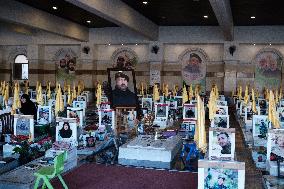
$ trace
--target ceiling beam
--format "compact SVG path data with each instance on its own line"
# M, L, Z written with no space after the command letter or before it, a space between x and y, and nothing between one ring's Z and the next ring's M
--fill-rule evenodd
M40 10L18 2L13 0L8 1L0 1L0 20L10 23L14 24L18 24L29 27L46 31L74 39L81 41L89 41L89 30L88 28L70 21L53 15Z
M214 12L219 24L222 29L225 39L225 40L230 41L232 41L234 37L233 34L233 20L232 13L229 0L209 0Z
M127 28L137 33L142 35L151 40L158 40L158 34L159 30L157 25L133 9L123 2L119 0L65 0L67 1L94 14L95 14L109 21L118 25L118 26Z

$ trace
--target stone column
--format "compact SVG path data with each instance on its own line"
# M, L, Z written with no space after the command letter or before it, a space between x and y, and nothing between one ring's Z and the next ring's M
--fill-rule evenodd
M163 66L162 64L164 56L164 48L163 43L155 42L151 42L149 45L149 55L150 71L149 69L150 77L149 75L150 86L151 84L151 78L154 76L150 74L156 71L159 73L158 77L156 78L160 77L160 83L164 82L163 79L162 74ZM153 52L155 51L155 48L159 50L156 50L157 53Z

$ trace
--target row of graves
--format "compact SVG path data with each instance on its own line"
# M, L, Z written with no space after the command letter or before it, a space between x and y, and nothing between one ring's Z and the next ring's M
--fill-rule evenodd
M284 174L284 165L283 161L284 155L284 139L283 120L284 105L282 97L282 89L278 94L278 90L272 91L264 90L263 95L259 95L253 88L249 94L249 86L246 86L244 97L242 97L242 90L240 86L238 89L237 94L233 96L236 107L236 116L241 126L246 145L251 151L251 155L257 169L262 170L264 187L271 189L284 187L284 180L282 179Z
M208 143L204 148L205 154L204 159L200 159L198 162L198 189L224 188L231 188L238 189L245 188L245 162L239 162L236 157L235 150L235 128L230 128L229 116L228 107L228 102L224 95L219 95L217 86L214 86L211 91L207 106L209 111L208 113L210 122L209 127L209 139Z
M78 165L78 156L79 137L84 129L87 125L86 120L87 114L86 110L92 98L92 93L89 91L84 91L84 86L81 81L76 88L75 85L71 93L70 85L62 91L59 83L57 84L55 90L51 91L49 82L46 89L42 91L41 83L37 84L36 90L30 89L26 86L21 88L16 81L12 89L14 96L9 96L9 91L11 84L5 82L1 82L0 94L0 122L1 144L0 179L0 188L34 188L35 178L34 173L44 167L53 165L55 156L67 151L67 157L64 164L64 172L72 169ZM20 111L21 104L20 99L24 93L29 95L37 107L37 114L36 118L32 115L23 115ZM94 128L95 134L97 132Z

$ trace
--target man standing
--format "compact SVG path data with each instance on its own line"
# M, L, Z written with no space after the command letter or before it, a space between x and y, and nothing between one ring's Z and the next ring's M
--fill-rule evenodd
M221 154L231 154L231 145L228 133L224 132L220 132L217 136L218 144L222 147Z
M129 77L125 74L121 72L117 72L115 75L115 79L116 83L115 88L112 92L112 103L113 107L117 107L119 106L121 107L126 106L137 106L137 95L136 97L135 93L131 92L128 87Z

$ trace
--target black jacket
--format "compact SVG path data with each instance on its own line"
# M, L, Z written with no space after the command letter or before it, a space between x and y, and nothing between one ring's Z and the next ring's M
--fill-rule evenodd
M123 91L117 88L115 88L112 92L112 104L114 107L121 106L137 106L137 98L135 94L128 89L125 91Z

